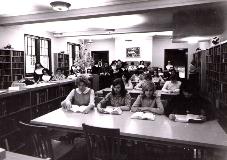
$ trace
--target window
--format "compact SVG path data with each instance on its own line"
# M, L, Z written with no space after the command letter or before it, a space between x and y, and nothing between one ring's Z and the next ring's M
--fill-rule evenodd
M51 69L51 41L50 39L36 36L25 34L25 46L26 64L26 74L30 74L34 72L36 62L40 62L43 66L44 67L49 69L50 71Z
M80 44L78 44L67 42L67 53L69 54L69 58L70 60L69 65L72 66L72 65L74 61L74 60L79 58L80 46Z

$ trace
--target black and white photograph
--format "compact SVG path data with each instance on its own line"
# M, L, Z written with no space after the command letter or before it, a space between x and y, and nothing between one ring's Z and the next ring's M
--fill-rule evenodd
M140 58L140 47L133 47L129 48L126 48L126 57L129 58Z
M227 0L59 0L0 0L0 160L227 160Z

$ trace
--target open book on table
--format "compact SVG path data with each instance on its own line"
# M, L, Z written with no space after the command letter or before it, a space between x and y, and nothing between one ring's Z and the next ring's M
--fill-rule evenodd
M86 110L86 106L84 106L72 105L72 109L71 107L70 109L72 112L81 113L85 111Z
M105 113L114 114L118 114L118 115L122 114L122 111L120 107L116 107L108 106L104 109Z
M202 122L203 121L200 117L200 115L189 114L185 115L177 115L176 113L175 117L176 117L175 121L180 122L191 122L189 121L194 122Z
M145 112L136 112L132 114L131 117L132 119L136 119L149 120L155 120L155 115L153 113L147 112L143 113Z

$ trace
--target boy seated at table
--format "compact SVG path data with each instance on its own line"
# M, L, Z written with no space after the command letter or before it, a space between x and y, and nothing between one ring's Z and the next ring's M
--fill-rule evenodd
M72 108L72 104L75 105L77 106L75 107L83 107L84 109L82 113L87 113L92 109L93 109L95 105L94 100L94 90L90 88L88 88L89 82L90 81L86 78L87 77L82 75L78 77L77 76L76 83L75 81L77 87L78 85L78 88L73 89L66 98L62 103L61 101L61 107L62 105L63 109L69 110Z
M189 115L185 118L189 117L184 122L191 122L196 121L201 122L205 121L210 118L211 118L212 112L210 108L210 103L199 95L198 90L192 82L188 80L187 80L181 84L180 90L180 94L172 98L168 103L165 109L165 113L169 118L170 119L174 121L182 121L182 115ZM192 118L190 121L190 117L196 117L196 119Z
M155 92L155 84L151 82L147 82L149 83L144 84L142 88L142 94L138 96L136 100L132 106L131 111L134 112L150 112L158 114L163 114L164 112L164 110L163 105L161 101L160 96L156 95Z
M171 75L170 77L170 81L166 81L163 87L162 86L162 91L168 93L179 93L180 91L181 82L177 80L177 78L178 80L177 75Z
M106 113L105 109L107 106L110 107L118 107L120 110L125 111L129 111L131 107L131 97L125 88L125 86L121 78L118 78L114 80L112 86L112 91L105 96L98 104L97 106L97 110L101 113ZM117 112L116 114L118 114Z
M152 75L149 73L147 73L146 75L145 73L144 80L140 81L134 88L138 90L142 90L142 86L146 83L148 82L152 82Z

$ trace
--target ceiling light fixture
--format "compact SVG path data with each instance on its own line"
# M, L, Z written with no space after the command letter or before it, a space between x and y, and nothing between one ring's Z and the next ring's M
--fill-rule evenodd
M60 11L66 11L70 9L68 8L72 5L70 3L62 1L54 1L49 4L52 6L53 10Z

